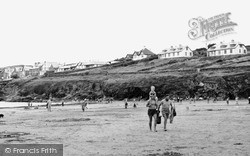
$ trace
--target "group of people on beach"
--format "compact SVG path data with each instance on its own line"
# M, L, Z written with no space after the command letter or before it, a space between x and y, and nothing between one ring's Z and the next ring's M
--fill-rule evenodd
M161 113L164 119L164 131L167 131L167 127L166 129L167 124L167 120L170 119L170 123L173 123L173 119L175 115L176 116L175 106L171 100L170 101L169 97L165 97L162 101L158 101L158 98L155 91L155 87L151 85L151 89L149 94L149 98L147 101L146 107L148 107L148 114L147 112L149 119L149 128L151 132L152 130L152 123L154 127L154 131L157 132L156 128L157 124L159 124L161 123L160 114L160 107L161 109ZM125 102L125 109L127 109L129 104L128 105L128 100L126 97ZM133 101L133 107L136 108L138 104L137 105L135 98Z
M137 108L138 103L137 105L136 100L136 99L133 100L134 104L133 102L133 108ZM128 107L128 99L126 97L125 102L125 109L129 108Z
M158 97L156 96L155 87L153 86L151 86L151 90L149 94L149 100L148 100L146 105L148 108L149 124L149 128L151 132L152 130L152 121L154 121L154 131L157 132L156 128L157 122L157 121L159 118L160 110L160 106L162 111L161 110L162 115L164 118L164 131L167 131L166 127L167 123L167 120L170 119L170 123L174 122L173 121L174 116L176 116L175 107L171 101L170 102L169 97L164 98L162 101L158 102Z

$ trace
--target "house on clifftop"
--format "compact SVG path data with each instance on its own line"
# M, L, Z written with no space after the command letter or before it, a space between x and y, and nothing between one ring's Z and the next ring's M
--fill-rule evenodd
M137 52L137 51L134 52L132 56L132 60L135 60L133 61L138 60L139 60L147 58L155 55L155 54L146 48L145 48L141 50Z
M28 76L29 74L29 70L33 68L33 66L31 65L13 65L15 66L10 66L4 67L3 75L3 79L6 80L12 79L14 77L18 78L22 78Z
M169 58L184 57L192 57L193 55L193 53L191 49L187 46L185 46L179 45L178 47L174 47L172 46L169 48L162 50L162 52L158 54L158 58L161 59Z
M207 56L216 56L229 55L246 54L247 54L247 49L245 45L239 42L235 42L233 39L231 42L227 43L220 42L219 44L216 44L210 47L207 52Z

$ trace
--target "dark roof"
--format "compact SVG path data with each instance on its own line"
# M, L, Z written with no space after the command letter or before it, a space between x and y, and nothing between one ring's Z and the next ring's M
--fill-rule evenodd
M132 57L134 55L132 54L128 54L127 53L126 58L128 57Z
M146 55L156 55L154 53L146 48L144 48L144 49L140 51L142 53Z
M137 52L136 50L133 54L134 55L135 54L140 55L142 53L145 55L155 55L155 54L146 48L142 49L141 51Z
M246 45L248 46L245 46L248 52L249 50L250 52L250 45Z

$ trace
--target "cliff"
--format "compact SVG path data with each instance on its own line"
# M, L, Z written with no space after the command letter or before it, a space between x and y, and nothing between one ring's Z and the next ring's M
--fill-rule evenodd
M156 59L149 59L141 61L128 61L124 62L91 69L77 70L61 73L51 74L43 77L22 79L17 79L1 85L0 94L0 99L8 101L41 101L48 98L50 94L57 100L65 99L65 100L89 98L96 99L104 96L109 97L113 97L116 99L121 100L125 98L135 98L137 97L148 98L149 89L152 84L156 87L157 96L161 98L167 95L170 95L182 97L216 97L219 99L224 99L228 96L233 99L236 95L242 98L247 98L250 94L250 54L245 55L226 56L214 57L197 57L189 58L167 59L162 60Z

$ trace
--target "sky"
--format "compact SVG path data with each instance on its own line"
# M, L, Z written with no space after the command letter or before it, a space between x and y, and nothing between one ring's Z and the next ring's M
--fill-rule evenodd
M211 0L207 1L197 0L174 0L172 1L162 0L64 0L0 0L0 67L19 64L32 65L36 62L50 61L64 63L70 63L93 60L98 61L108 61L123 57L146 47L156 54L171 46L182 45L188 45L193 50L197 48L205 47L206 43L203 39L192 40L187 36L190 29L188 25L189 20L193 18L202 17L206 19L224 13L231 12L230 19L239 25L235 27L235 33L220 37L212 42L218 42L223 41L227 42L233 39L248 45L250 44L249 32L250 24L249 18L246 16L250 14L247 0L228 1L226 0Z

